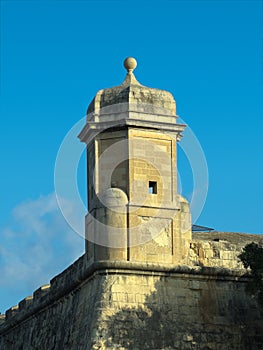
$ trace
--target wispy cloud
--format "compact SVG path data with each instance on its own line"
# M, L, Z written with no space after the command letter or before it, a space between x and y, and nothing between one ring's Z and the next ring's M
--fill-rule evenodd
M79 256L83 254L84 250L84 244L83 239L70 229L70 228L59 210L54 193L32 200L21 203L14 208L12 215L12 221L0 231L1 238L0 249L0 289L1 311L15 303L27 295L32 293L40 285L46 283L70 264ZM71 204L68 204L70 210Z

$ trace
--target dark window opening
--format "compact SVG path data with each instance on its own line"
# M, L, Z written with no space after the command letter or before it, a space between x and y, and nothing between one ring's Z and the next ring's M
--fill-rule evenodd
M153 181L149 181L148 193L151 194L157 194L157 182Z

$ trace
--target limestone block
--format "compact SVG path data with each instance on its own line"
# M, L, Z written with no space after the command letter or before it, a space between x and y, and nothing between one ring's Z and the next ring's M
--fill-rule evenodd
M49 293L50 285L51 284L45 284L40 287L35 291L34 291L33 295L33 299L35 299L35 300L40 298L44 296L48 291Z
M0 314L0 325L5 322L6 316L5 318L5 314Z
M18 305L14 305L16 306L13 306L6 311L5 315L5 319L7 320L13 317L17 313L19 308Z
M22 309L28 308L28 306L32 303L33 299L33 296L27 296L27 297L20 301L18 305L19 305L19 310L24 310Z

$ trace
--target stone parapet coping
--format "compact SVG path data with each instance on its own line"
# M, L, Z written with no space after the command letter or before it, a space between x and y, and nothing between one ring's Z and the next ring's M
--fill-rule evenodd
M104 275L114 274L160 276L165 276L173 278L184 278L189 279L233 281L247 282L249 278L246 270L242 269L238 270L222 268L191 266L178 266L167 264L142 263L125 261L104 261L94 262L88 261L87 254L84 254L64 271L52 279L49 284L42 286L35 291L32 296L27 297L14 306L7 310L5 314L5 322L1 316L0 327L0 334L8 331L22 322L47 308L64 296L72 292L97 274Z

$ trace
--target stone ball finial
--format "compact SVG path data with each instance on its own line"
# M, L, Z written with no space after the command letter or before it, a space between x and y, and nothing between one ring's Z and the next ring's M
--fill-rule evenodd
M136 68L137 64L137 62L135 58L131 57L127 57L124 61L124 66L126 69L128 73L132 73L135 68Z

